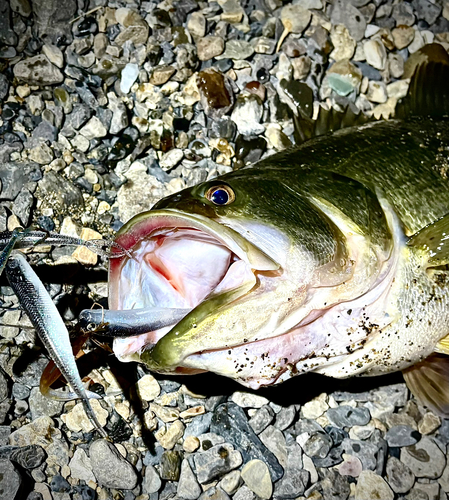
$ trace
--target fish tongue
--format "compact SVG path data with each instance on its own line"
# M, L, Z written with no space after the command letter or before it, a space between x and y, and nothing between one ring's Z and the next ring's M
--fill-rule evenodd
M114 337L129 337L147 333L175 324L188 314L192 310L185 308L173 308L151 307L152 308L124 310L109 310L105 309L89 310L83 310L80 315L80 321L81 327L100 335L108 335Z

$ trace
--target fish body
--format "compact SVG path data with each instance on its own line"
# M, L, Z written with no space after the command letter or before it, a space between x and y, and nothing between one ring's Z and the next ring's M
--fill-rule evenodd
M113 348L120 359L144 362L151 369L164 373L193 373L211 371L228 376L251 388L278 383L300 373L313 371L340 378L360 374L373 375L405 369L408 383L424 400L422 381L429 378L424 361L432 355L432 373L438 372L440 380L447 377L446 358L434 358L434 351L446 352L445 338L449 332L449 295L448 276L449 251L444 247L449 213L449 121L442 115L448 112L447 80L449 64L443 54L443 64L419 69L412 80L410 93L402 108L406 118L346 128L308 141L295 148L273 155L255 164L185 190L160 201L152 210L134 217L119 232L115 242L132 254L110 261L110 305L113 310L152 307L193 308L190 313L174 325L128 339L117 339ZM416 112L428 91L421 80L426 71L431 73L438 92L442 89L444 100L437 98L425 108L433 117ZM440 389L425 401L443 414L449 413L449 403Z

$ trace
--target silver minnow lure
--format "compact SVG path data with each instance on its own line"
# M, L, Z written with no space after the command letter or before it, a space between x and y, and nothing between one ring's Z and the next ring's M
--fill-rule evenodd
M157 330L164 327L173 325L177 323L189 313L192 309L155 307L150 308L126 310L109 310L105 309L87 310L81 311L79 318L81 327L90 331L94 330L96 334L117 337L128 337L143 334Z
M106 433L97 419L89 401L88 396L99 398L97 394L86 391L81 380L72 350L67 329L58 311L49 294L22 254L17 253L12 255L6 263L5 270L8 280L22 307L29 317L35 329L54 362L75 392L77 398L81 399L87 415L102 436L107 437Z

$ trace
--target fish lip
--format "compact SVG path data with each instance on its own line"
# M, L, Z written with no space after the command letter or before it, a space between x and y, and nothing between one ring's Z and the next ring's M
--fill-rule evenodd
M151 210L137 215L128 221L117 233L115 241L119 246L126 250L130 250L139 242L155 231L164 227L172 228L178 224L182 224L178 227L192 228L200 230L220 241L240 259L248 263L252 269L259 271L280 271L281 267L279 263L236 231L226 225L199 214L192 214L169 208L158 210ZM126 256L120 249L112 247L109 266L109 305L111 309L118 309L118 285L122 262Z

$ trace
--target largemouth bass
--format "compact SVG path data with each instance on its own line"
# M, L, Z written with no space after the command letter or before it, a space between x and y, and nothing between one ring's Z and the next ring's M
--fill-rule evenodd
M110 309L169 308L192 309L177 324L114 342L114 351L121 360L143 362L152 370L162 373L196 373L209 371L233 378L250 389L275 384L302 373L313 372L341 378L357 375L377 375L402 369L413 393L438 413L449 416L448 381L449 327L449 214L449 119L449 58L443 47L432 45L423 50L423 61L412 78L409 93L401 105L395 119L344 128L269 157L257 163L163 199L154 208L131 219L118 233L115 241L132 255L110 260Z

